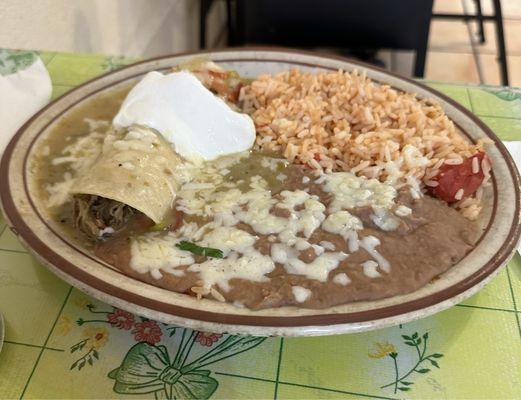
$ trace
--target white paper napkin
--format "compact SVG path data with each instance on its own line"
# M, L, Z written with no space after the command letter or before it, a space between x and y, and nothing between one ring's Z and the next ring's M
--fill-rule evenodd
M52 89L51 79L41 59L33 52L21 52L5 50L0 50L0 119L1 123L0 132L0 155L14 134L29 118L50 100Z

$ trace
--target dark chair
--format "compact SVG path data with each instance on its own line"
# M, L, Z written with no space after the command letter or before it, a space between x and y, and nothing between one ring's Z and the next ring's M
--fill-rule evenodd
M495 24L495 28L497 45L497 56L500 66L501 83L506 86L509 86L508 68L504 33L502 12L500 0L492 0L493 10L492 15L483 15L481 0L474 0L476 5L476 14L455 14L439 13L431 15L433 18L458 20L461 19L466 21L475 20L478 22L478 33L480 43L485 43L485 36L483 22L486 21L491 21Z
M355 54L384 48L412 50L416 52L414 71L414 76L423 77L432 9L432 0L311 0L227 0L228 20L228 45L235 46L253 44L262 44L306 48L327 47L347 50ZM201 48L205 48L206 16L212 4L212 0L201 0Z

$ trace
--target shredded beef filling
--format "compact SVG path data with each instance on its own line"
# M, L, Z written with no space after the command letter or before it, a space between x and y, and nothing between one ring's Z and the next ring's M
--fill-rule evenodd
M102 236L110 235L120 231L126 226L128 222L138 211L123 203L102 197L93 195L75 195L73 199L73 203L74 223L75 227L92 239L98 239ZM108 228L112 228L105 233L102 232Z

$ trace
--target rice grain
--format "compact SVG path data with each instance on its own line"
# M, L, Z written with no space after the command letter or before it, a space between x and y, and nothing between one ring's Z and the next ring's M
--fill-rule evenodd
M293 69L274 75L262 75L241 89L239 103L243 110L251 115L257 129L256 148L263 151L281 153L291 162L304 164L313 169L326 172L349 171L400 187L410 183L409 177L414 177L423 192L426 186L434 187L434 179L444 164L457 165L483 148L484 141L472 144L459 132L438 103L430 99L418 99L415 94L397 91L389 86L376 83L357 71L349 72L341 71L311 73ZM490 174L490 165L481 165L487 181ZM472 204L473 209L467 213L474 215L480 204Z

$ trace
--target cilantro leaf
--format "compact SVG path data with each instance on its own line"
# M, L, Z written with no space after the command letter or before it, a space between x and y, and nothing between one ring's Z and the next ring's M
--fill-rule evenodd
M186 241L182 241L175 246L182 250L188 251L195 254L215 258L224 258L222 250L208 247L203 247L196 244L192 242Z

